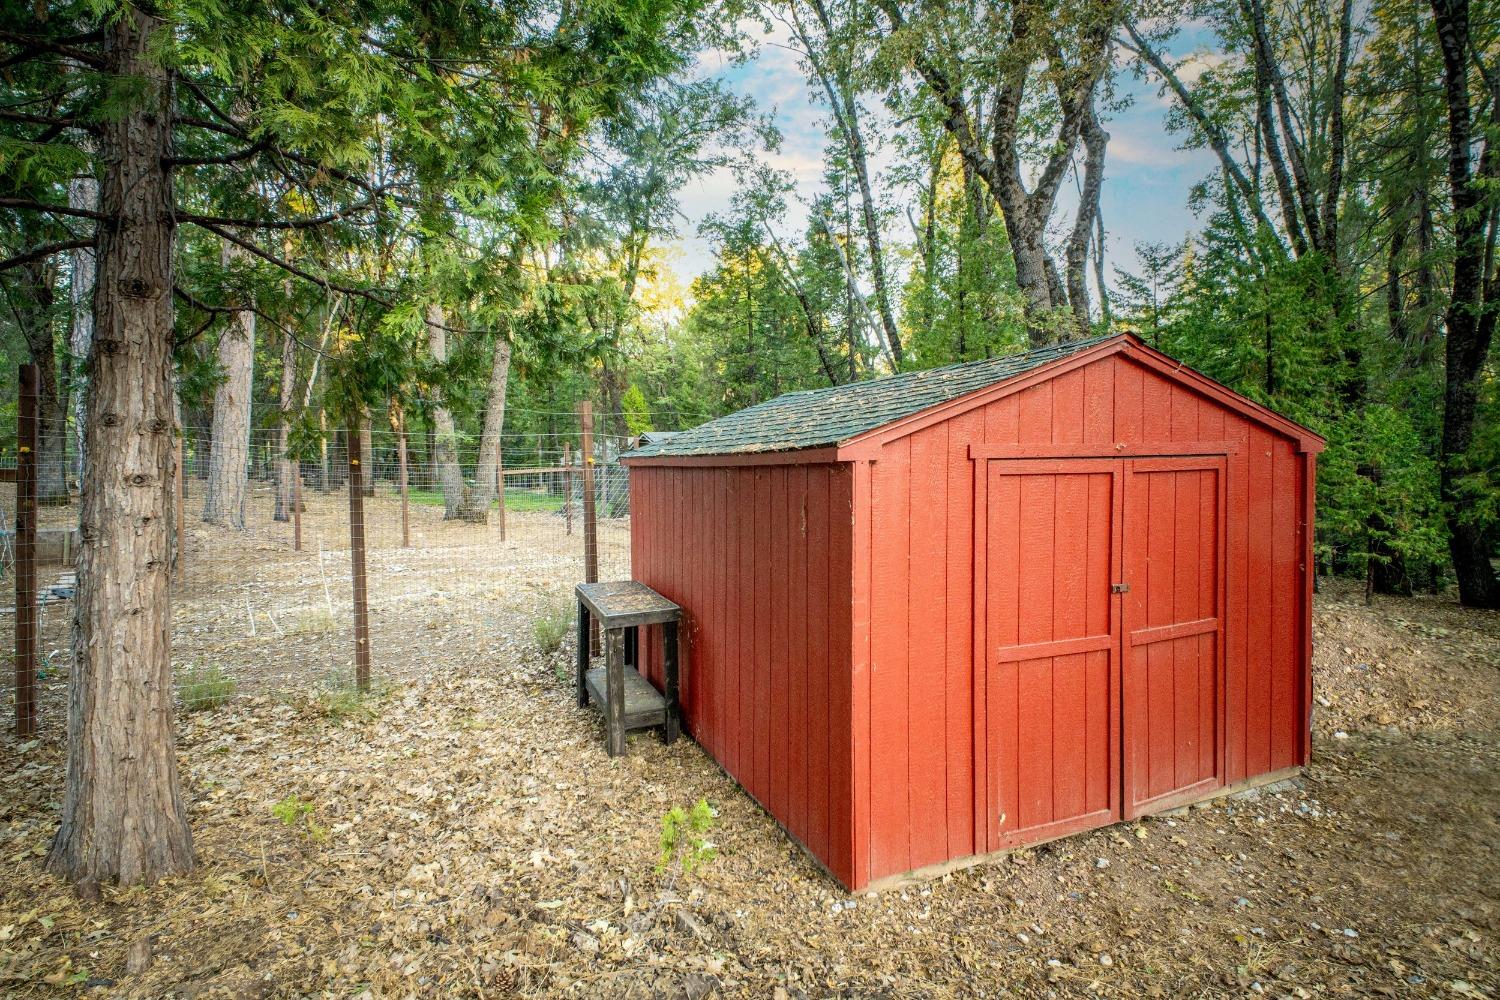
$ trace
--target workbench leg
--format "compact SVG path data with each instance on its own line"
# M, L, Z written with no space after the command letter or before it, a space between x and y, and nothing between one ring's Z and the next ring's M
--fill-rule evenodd
M576 658L576 693L579 708L588 708L589 698L586 681L586 674L589 666L590 614L584 603L580 600L577 605L577 620L578 638Z
M665 723L663 729L663 742L670 745L677 739L680 731L679 694L678 623L674 621L663 624L665 707Z
M627 667L633 667L640 672L641 666L639 654L639 641L641 626L632 626L625 631L625 663Z
M607 704L606 708L607 732L607 748L610 756L622 756L626 751L624 669L624 629L607 629L606 653Z

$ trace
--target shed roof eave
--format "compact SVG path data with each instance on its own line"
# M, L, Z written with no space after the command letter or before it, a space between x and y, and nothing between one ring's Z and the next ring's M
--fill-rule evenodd
M831 464L850 460L842 456L842 446L831 445L778 451L710 453L695 455L666 455L622 456L619 461L629 468L675 466L715 467L792 465L803 464Z

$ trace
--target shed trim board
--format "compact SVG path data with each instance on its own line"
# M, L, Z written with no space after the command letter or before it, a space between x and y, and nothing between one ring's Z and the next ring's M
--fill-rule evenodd
M685 701L685 727L821 866L851 890L966 866L993 854L1271 780L1305 765L1310 754L1312 541L1316 457L1323 439L1126 337L1110 340L832 446L785 452L623 456L642 492L632 514L635 577L682 605L690 625L687 689L756 683L738 714ZM1051 625L999 640L991 599L1017 600L1021 567L1036 564L1027 587L1045 586ZM1005 486L1013 506L1022 484L1051 542L1021 559L1011 514L992 525L991 489ZM809 685L785 656L814 655L810 639L778 634L799 626L799 602L826 598L826 635ZM816 773L778 744L814 724L825 726L829 767ZM1030 781L1053 798L1018 804L1017 752L1025 747L1037 768ZM1023 680L1048 707L1031 709L1036 732L1015 730ZM787 591L753 576L782 574L788 565L807 567ZM1078 587L1095 596L1108 572L1107 631L1097 596L1069 598ZM695 526L721 524L731 544L696 536ZM829 590L818 596L811 573L827 566ZM991 568L991 551L1004 541L1012 553ZM717 506L707 519L692 508L710 500ZM803 547L823 544L829 553L798 556ZM1099 533L1108 510L1108 556ZM712 496L696 484L714 475ZM817 793L810 816L800 798Z

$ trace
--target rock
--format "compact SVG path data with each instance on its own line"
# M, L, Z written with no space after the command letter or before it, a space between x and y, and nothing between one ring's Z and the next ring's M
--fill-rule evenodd
M718 980L709 976L698 974L689 974L682 983L684 997L688 1000L701 1000L709 996L719 988L720 984Z
M1109 867L1110 863L1109 859L1101 857L1096 859L1095 866L1096 869L1105 869Z
M130 945L127 955L126 970L128 975L138 975L144 972L150 966L152 959L152 942L150 936L139 938Z
M1102 966L1109 967L1113 965L1113 959L1109 953L1101 953L1097 958L1098 963Z

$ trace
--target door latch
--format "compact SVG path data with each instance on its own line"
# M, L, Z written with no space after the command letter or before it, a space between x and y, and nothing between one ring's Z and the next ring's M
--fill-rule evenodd
M1126 582L1113 583L1111 587L1111 592L1117 594L1122 594L1130 592L1130 584Z

